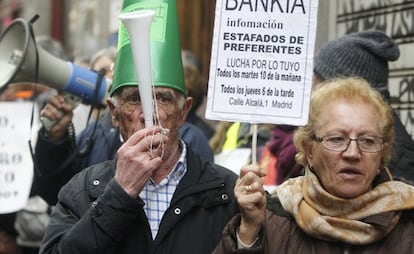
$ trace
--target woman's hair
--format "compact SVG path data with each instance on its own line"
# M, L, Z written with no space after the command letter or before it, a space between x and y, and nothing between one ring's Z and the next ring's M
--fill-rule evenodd
M381 162L383 166L387 165L392 156L392 144L394 136L392 110L390 106L385 102L380 93L373 89L364 79L358 78L340 78L325 82L317 89L313 93L311 98L308 123L306 126L298 128L294 135L294 143L297 149L296 161L306 167L307 161L304 151L310 148L313 141L313 136L315 132L322 124L321 119L323 119L322 112L323 108L339 101L356 102L356 101L369 103L375 108L378 113L380 121L380 127L382 131L382 135L384 142L390 144L385 152Z

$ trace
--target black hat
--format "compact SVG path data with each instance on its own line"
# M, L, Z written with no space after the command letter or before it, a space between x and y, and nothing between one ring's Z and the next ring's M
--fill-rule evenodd
M321 78L325 80L337 77L361 77L367 80L373 88L381 92L388 89L388 71L389 73L388 61L394 61L399 58L400 52L397 44L392 39L382 32L372 30L349 34L325 43L319 50L314 59L314 72Z

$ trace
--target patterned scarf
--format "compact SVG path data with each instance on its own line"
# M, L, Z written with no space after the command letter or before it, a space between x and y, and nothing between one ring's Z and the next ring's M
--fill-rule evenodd
M315 174L307 168L304 176L290 179L280 185L272 192L272 196L277 196L285 210L291 214L295 219L299 227L307 233L320 239L334 241L340 241L357 245L369 244L379 240L386 236L395 226L398 222L401 215L401 210L414 209L414 186L409 185L399 181L387 181L379 184L368 192L354 199L344 199L336 197L324 190ZM379 217L386 218L387 214L389 220L385 223L377 223L369 217Z

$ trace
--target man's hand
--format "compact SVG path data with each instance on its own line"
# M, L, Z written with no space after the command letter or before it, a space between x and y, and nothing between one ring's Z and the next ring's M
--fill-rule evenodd
M115 179L126 192L132 197L137 197L144 187L149 178L150 178L155 170L159 168L163 161L161 157L163 152L162 144L166 143L169 137L164 133L160 127L152 127L140 130L135 133L122 145L118 151L117 170L116 168ZM149 149L152 147L158 147L158 149Z

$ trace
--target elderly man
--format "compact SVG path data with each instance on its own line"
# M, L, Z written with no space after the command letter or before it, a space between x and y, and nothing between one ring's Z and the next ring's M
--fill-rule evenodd
M173 29L177 27L175 1L166 0L169 7L156 12L165 14L167 27L162 40L153 41L151 58L154 71L152 92L154 115L153 127L148 127L144 114L146 103L139 89L134 73L134 63L136 58L128 44L123 44L118 49L113 82L111 86L108 106L114 119L119 125L120 134L124 142L118 150L115 159L90 166L71 179L61 190L41 247L40 253L74 254L79 253L146 253L210 253L219 241L225 224L238 210L233 191L237 176L229 170L212 163L200 157L180 138L179 129L184 123L192 103L192 98L186 95L178 36L178 32ZM143 9L166 6L152 1L142 1L138 4L125 1L122 10L137 6ZM63 104L54 106L62 108L70 105ZM126 43L127 38L120 38L120 42Z
M189 253L195 250L199 253L209 253L218 242L224 225L238 211L233 192L236 175L230 171L202 159L192 151L179 137L179 128L184 122L191 105L191 98L184 97L184 85L180 84L173 88L160 86L155 88L159 125L149 128L145 128L139 91L136 85L113 86L108 104L112 114L119 123L119 129L125 142L118 151L117 159L94 165L84 170L62 188L42 245L41 253L130 253L134 250L138 253Z

